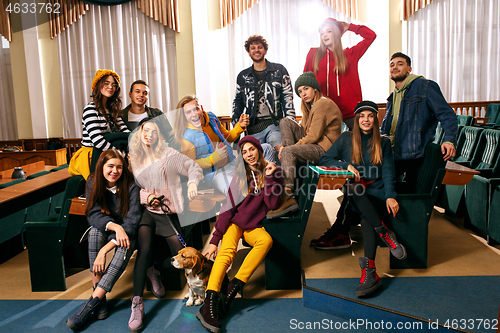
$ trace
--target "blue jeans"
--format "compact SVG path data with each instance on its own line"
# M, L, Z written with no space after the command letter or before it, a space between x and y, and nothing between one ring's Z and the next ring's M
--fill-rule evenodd
M274 147L275 147L281 144L281 135L280 131L279 126L274 125L270 125L265 129L260 132L252 134L257 139L261 142L263 148L264 154L264 158L268 161L277 164L279 163L278 154Z

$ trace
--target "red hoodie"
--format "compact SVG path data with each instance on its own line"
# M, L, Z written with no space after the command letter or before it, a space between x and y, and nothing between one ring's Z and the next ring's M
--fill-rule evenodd
M319 63L319 69L315 76L320 86L322 93L334 101L341 111L344 119L354 117L354 110L357 103L363 100L362 95L358 71L358 61L363 55L376 38L376 34L366 26L354 24L350 23L348 30L353 32L363 37L363 40L353 47L344 49L344 53L348 63L346 71L343 75L337 75L335 69L335 63L334 56L331 50L327 49L324 56ZM315 53L319 48L311 48L307 56L304 68L304 72L313 71Z

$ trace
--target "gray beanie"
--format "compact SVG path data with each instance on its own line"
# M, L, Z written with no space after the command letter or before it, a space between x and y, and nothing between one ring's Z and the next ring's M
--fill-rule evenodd
M317 81L313 72L305 72L299 76L295 82L295 91L299 96L298 89L301 86L308 86L316 89L321 92L320 87L318 81Z

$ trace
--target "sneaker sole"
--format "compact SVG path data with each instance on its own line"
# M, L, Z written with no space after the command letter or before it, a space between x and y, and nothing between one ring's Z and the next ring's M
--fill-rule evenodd
M68 319L66 323L69 328L73 330L79 330L84 326L79 327L81 326L77 326L73 324L69 318Z
M381 288L383 284L381 280L379 280L373 287L365 290L360 291L356 291L356 296L359 297L365 297L371 295L376 292L379 288Z
M106 313L96 314L96 318L99 320L103 320L108 318L109 316L109 311L104 312Z
M282 216L288 214L286 213L293 212L299 210L299 208L298 203L287 208L280 212L272 214L267 214L266 218L268 219L272 219L282 217Z
M210 325L204 321L203 317L199 311L196 316L196 317L200 322L204 328L213 333L218 333L220 330L221 329Z
M352 245L350 244L351 245L346 245L331 247L319 247L315 246L315 249L322 250L331 250L344 249L351 248Z
M129 327L128 326L130 333L138 333L142 331L143 329L143 325L140 326L140 327L136 329L133 329Z

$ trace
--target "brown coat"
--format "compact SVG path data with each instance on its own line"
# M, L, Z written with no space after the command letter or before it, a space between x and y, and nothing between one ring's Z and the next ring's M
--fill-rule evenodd
M330 148L337 138L340 137L343 118L340 110L334 102L328 98L322 97L313 104L310 112L303 110L302 122L301 125L304 130L305 136L296 143L297 145L304 144L311 144L315 143L321 146L326 152Z

